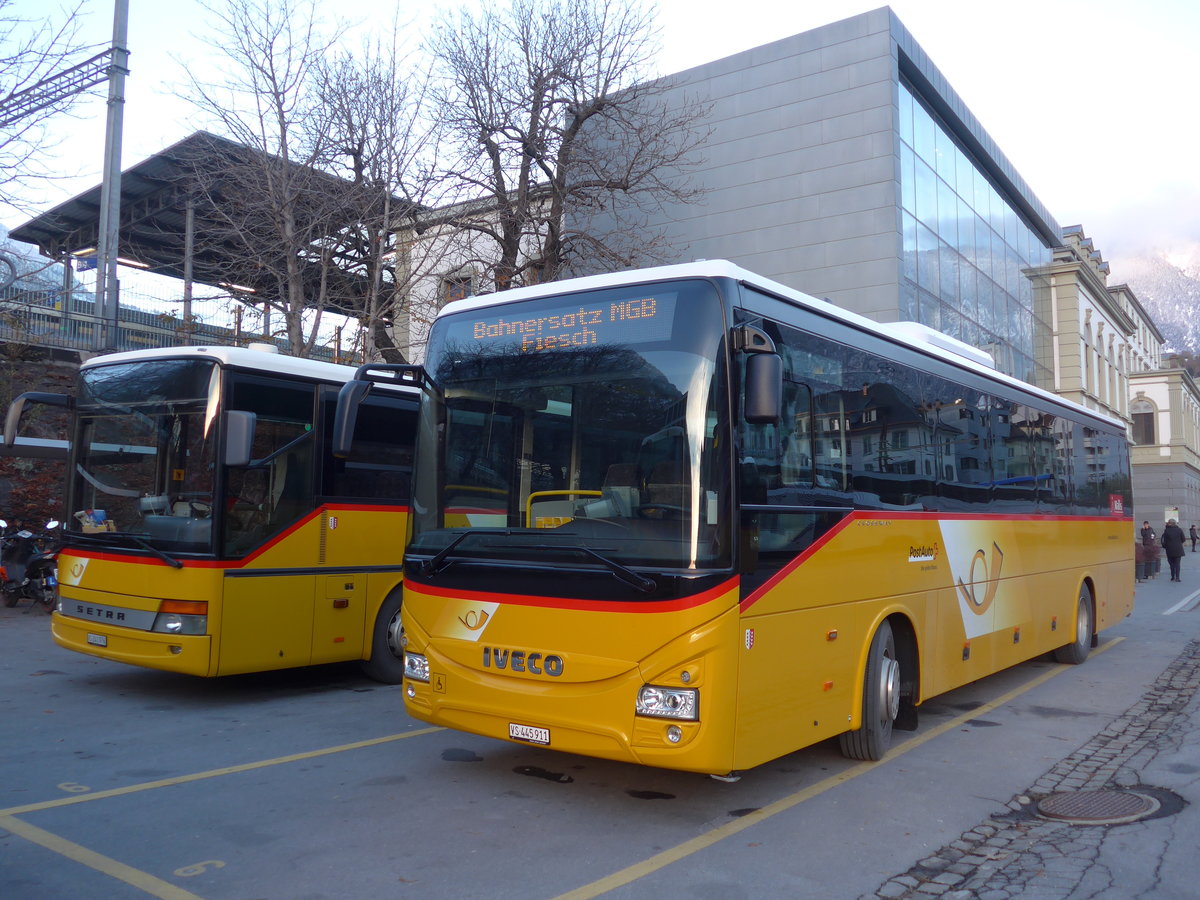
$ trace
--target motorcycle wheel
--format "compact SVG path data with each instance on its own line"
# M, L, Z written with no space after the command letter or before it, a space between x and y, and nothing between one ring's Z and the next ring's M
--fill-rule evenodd
M10 608L15 607L19 601L19 595L15 592L6 590L2 592L4 606Z

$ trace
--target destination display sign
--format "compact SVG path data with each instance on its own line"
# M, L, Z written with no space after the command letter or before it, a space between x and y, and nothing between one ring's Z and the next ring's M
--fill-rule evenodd
M605 299L600 302L580 302L579 296L547 302L539 301L491 309L485 315L456 317L446 337L457 345L533 354L553 350L570 350L602 345L628 345L667 340L671 336L678 293L672 291L656 294L640 294L629 298Z

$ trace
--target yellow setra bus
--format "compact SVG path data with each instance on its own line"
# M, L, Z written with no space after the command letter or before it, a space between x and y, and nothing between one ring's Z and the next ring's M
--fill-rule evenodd
M896 728L915 729L917 706L927 698L1049 651L1065 662L1083 662L1100 631L1131 612L1134 582L1128 449L1123 425L996 371L987 354L918 325L879 325L723 262L711 261L541 285L450 303L431 328L417 442L412 541L407 549L404 624L406 710L417 719L493 737L617 760L723 776L833 737L852 758L881 759ZM384 367L361 377L385 383L399 376ZM347 390L347 406L365 391Z
M352 456L335 459L329 450L337 392L354 373L353 367L285 357L262 345L257 348L194 347L128 352L97 357L82 365L73 397L27 394L14 401L5 431L15 437L22 408L32 402L53 402L73 408L66 516L58 565L60 598L51 624L54 640L67 649L132 664L204 677L360 659L367 673L380 681L399 683L404 668L398 642L404 541L407 535L416 393L404 387L377 391L361 409Z

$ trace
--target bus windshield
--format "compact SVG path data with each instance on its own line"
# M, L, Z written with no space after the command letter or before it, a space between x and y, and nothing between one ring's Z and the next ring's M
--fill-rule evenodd
M627 580L631 564L678 571L730 565L728 428L722 308L712 282L688 280L503 303L445 316L432 329L426 365L440 392L423 403L415 486L414 539L408 550L432 572L461 562L609 568Z
M130 540L162 551L211 552L213 536L213 488L217 412L219 408L220 370L211 360L181 359L100 365L83 370L77 405L77 446L71 480L71 508L66 525L69 531L100 541L128 545Z

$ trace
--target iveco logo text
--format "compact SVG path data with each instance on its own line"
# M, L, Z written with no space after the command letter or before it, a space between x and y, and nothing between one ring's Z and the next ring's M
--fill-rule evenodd
M938 555L938 548L935 544L934 546L910 546L908 558L908 562L922 562L935 560Z
M499 669L508 669L515 672L527 672L538 675L543 674L556 677L562 674L564 664L562 658L556 655L544 655L538 652L530 652L487 647L483 648L483 664L485 668L492 667Z
M124 621L126 615L123 611L87 606L83 604L76 604L75 611L78 616L117 621Z

